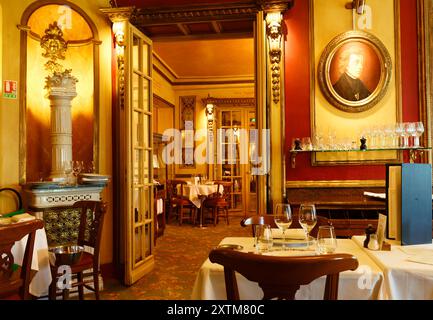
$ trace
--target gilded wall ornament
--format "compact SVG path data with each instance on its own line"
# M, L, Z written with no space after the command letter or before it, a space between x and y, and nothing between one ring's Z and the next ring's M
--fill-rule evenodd
M45 51L42 56L50 60L44 65L46 69L52 72L63 72L63 66L55 61L58 59L64 60L66 55L67 47L67 43L63 37L63 33L55 20L45 31L45 34L42 38L40 44Z
M273 99L274 103L278 103L280 99L280 90L281 70L280 65L282 53L282 14L279 12L272 12L267 14L266 19L266 23L267 27L266 30L268 39L270 63L271 63L272 91Z

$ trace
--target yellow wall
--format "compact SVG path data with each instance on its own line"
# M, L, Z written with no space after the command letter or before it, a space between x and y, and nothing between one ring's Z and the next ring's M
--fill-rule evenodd
M101 173L112 174L112 147L111 140L112 136L111 115L111 23L99 12L99 8L108 7L108 1L102 0L87 1L83 0L70 1L77 5L87 13L98 29L99 37L102 42L100 49L100 98L99 125L99 167ZM9 100L1 98L0 103L0 186L12 186L19 189L19 138L21 134L19 130L20 112L19 100ZM20 77L20 32L16 26L21 23L21 18L26 8L35 1L25 0L16 1L0 0L1 11L8 13L1 19L2 31L0 39L0 44L2 48L1 61L2 68L0 70L2 79L23 81ZM102 241L101 264L112 262L112 222L113 216L112 209L112 185L104 190L103 199L110 204L104 225Z
M318 80L315 84L315 99L313 108L315 114L313 127L323 134L327 133L328 128L335 130L337 138L358 137L363 128L373 125L381 125L395 123L398 117L398 99L396 87L396 63L394 15L394 0L371 0L366 3L372 10L372 22L371 29L362 30L377 36L387 49L392 59L392 75L388 90L384 98L369 110L359 113L350 113L339 110L328 102L320 90ZM315 76L317 80L317 69L321 55L328 43L335 37L344 32L352 30L352 12L344 8L346 0L331 1L327 0L314 0L314 46ZM367 154L357 155L357 153L341 154L318 154L317 159L322 161L365 160L387 159L395 157L395 152L377 152ZM358 19L364 19L356 15L356 27L358 31Z
M156 72L154 68L152 76L153 80L153 93L170 103L174 105L176 102L176 97L173 88L169 82L157 72Z

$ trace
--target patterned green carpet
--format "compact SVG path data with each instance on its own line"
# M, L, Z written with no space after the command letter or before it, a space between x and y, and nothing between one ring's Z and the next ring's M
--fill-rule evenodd
M212 224L203 229L184 223L181 227L174 221L166 227L164 235L157 240L157 244L155 248L155 269L131 287L122 286L118 281L111 279L104 279L104 290L101 294L101 299L112 300L188 300L190 299L196 275L202 264L206 260L211 249L219 244L223 238L232 236L251 236L251 228L241 228L240 223L241 218L232 218L228 227L222 220L215 228ZM88 298L92 299L91 294Z

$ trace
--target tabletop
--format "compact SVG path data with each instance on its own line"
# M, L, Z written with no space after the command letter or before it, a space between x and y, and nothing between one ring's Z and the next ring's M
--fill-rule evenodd
M401 246L399 242L392 240L386 240L391 246L391 251L374 251L363 247L363 242L366 236L355 236L351 239L383 270L384 277L383 299L414 300L433 300L433 244Z
M356 243L349 239L338 239L338 247L335 253L347 253L355 255L359 262L359 267L354 271L347 271L340 273L339 293L338 298L343 300L358 299L378 299L381 295L381 290L383 279L383 275L380 268L377 265ZM211 263L208 258L201 267L196 278L191 299L198 300L226 300L226 295L224 277L224 271L222 265ZM317 279L305 286L301 286L296 295L296 299L301 300L319 300L323 299L325 283L325 276ZM237 274L237 278L240 297L243 300L256 300L262 298L263 292L257 283L251 282L241 275ZM254 238L240 237L229 237L223 239L220 244L237 244L243 246L243 251L250 252L254 252ZM290 250L286 251L289 256L291 251L299 256L299 252Z

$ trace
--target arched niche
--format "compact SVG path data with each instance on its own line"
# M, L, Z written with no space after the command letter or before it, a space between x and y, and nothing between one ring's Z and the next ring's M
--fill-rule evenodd
M43 51L40 42L50 24L57 22L63 33L63 37L67 44L66 58L57 60L64 68L72 70L72 75L78 79L77 88L77 96L72 102L72 160L81 160L89 164L93 160L97 170L98 148L99 74L99 36L95 25L85 12L76 5L67 1L38 1L29 6L23 14L19 28L21 32L21 88L20 136L20 182L23 183L45 179L50 175L51 165L50 114L50 102L46 96L45 79L50 73L44 66L48 59L42 56Z

